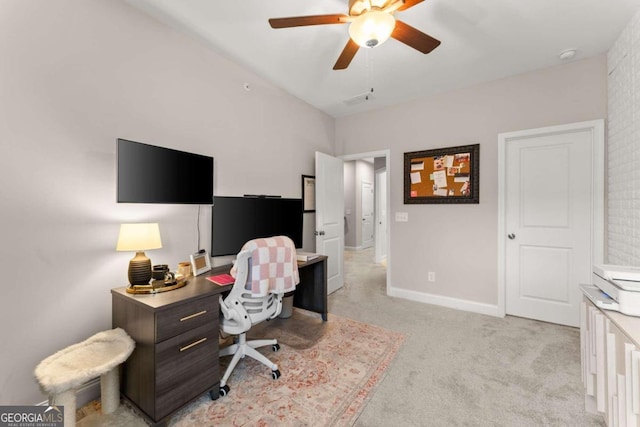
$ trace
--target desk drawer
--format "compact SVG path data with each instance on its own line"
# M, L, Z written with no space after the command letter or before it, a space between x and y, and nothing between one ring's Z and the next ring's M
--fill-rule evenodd
M170 339L156 345L156 406L155 411L157 419L161 419L190 400L218 385L219 379L218 338L218 327L217 322L202 326Z
M205 324L218 324L218 295L213 295L206 297L197 299L170 308L156 313L156 337L155 342L158 343L172 337L174 337L187 331Z

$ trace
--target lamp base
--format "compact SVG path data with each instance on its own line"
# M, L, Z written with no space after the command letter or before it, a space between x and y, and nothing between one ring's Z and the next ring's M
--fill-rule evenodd
M145 255L143 251L138 251L134 257L130 260L128 272L128 277L130 285L148 285L152 277L151 260Z

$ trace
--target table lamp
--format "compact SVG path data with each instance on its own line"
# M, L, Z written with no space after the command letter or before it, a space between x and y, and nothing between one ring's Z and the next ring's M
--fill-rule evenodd
M136 251L136 255L130 260L128 272L128 278L131 285L148 285L152 276L151 261L145 254L143 250L160 249L162 246L158 223L133 223L131 224L121 224L116 250L119 251Z

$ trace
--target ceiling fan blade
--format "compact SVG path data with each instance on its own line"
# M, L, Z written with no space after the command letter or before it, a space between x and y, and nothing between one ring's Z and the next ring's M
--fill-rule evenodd
M340 56L334 65L333 70L339 70L346 69L359 49L359 45L350 38L347 43Z
M403 4L402 6L401 6L396 10L401 11L402 11L410 8L424 1L425 0L401 0Z
M441 42L434 38L399 20L396 20L395 28L392 33L391 37L425 54L427 54L439 46Z
M272 28L276 29L281 28L288 28L292 27L316 25L335 24L340 24L348 22L349 16L344 14L333 14L329 15L319 15L295 17L279 18L272 18L268 20Z

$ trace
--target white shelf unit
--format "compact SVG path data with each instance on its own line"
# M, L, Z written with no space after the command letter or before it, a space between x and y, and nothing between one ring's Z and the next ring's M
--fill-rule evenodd
M599 309L585 296L582 301L580 330L581 334L581 352L582 378L585 390L585 409L589 412L602 414L607 425L611 427L640 427L640 317L627 316L617 312Z

